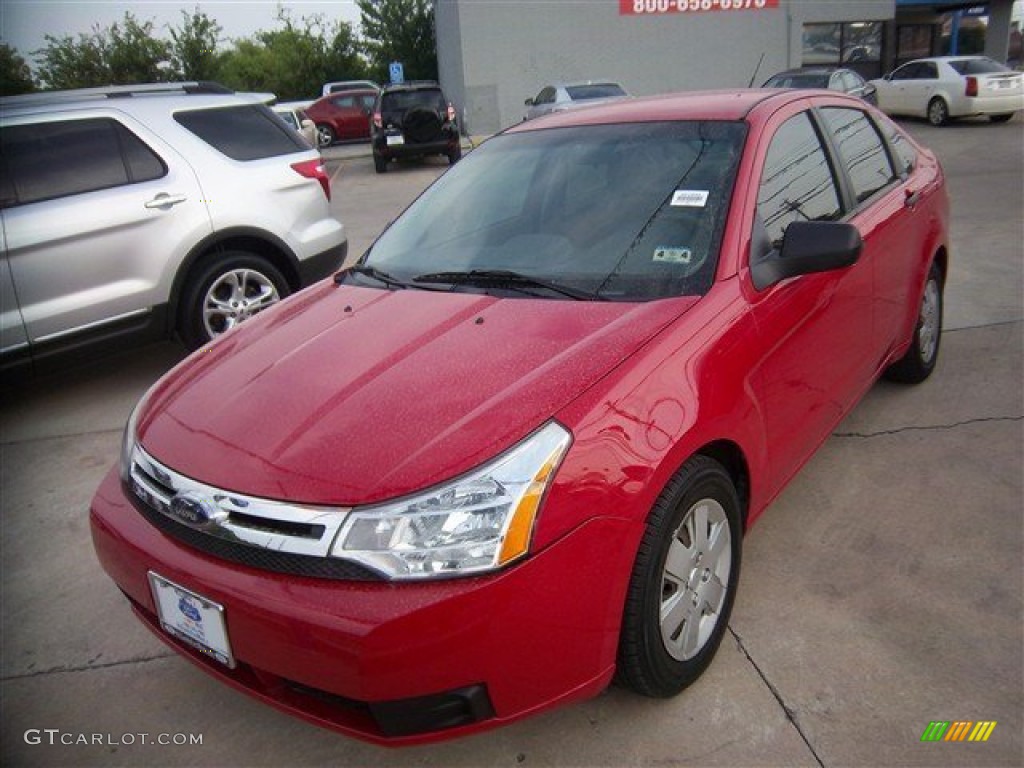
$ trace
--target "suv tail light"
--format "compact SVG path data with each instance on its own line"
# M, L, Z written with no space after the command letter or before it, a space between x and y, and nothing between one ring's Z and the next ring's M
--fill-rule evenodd
M382 119L382 113L378 111L373 113L373 125L378 129L383 128Z
M320 184L328 201L331 199L330 180L328 176L321 160L310 160L302 162L294 163L291 166L297 173L306 178L316 179Z
M966 78L966 84L965 95L968 97L976 97L978 94L978 81L976 77L970 76Z
M447 119L451 122L455 120L456 116L456 112L453 105L450 101L447 106Z

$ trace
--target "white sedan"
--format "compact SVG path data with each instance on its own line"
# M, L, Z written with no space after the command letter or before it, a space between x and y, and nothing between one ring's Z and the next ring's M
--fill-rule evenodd
M994 122L1009 121L1015 112L1024 109L1024 74L1012 70L984 56L947 56L912 60L880 79L870 81L877 89L878 107L888 114L926 117L934 126L943 125L953 118L984 115Z

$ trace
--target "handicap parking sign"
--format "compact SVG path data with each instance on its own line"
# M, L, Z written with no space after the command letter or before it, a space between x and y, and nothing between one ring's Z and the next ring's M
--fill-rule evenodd
M404 82L404 77L403 64L399 62L391 62L389 66L390 80L392 84L399 84Z

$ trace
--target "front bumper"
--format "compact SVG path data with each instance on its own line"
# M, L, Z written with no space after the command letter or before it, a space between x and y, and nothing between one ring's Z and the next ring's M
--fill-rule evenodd
M632 555L616 544L629 539L626 520L595 518L520 564L491 576L419 583L331 581L264 571L216 559L176 542L149 524L126 498L115 470L105 478L93 501L90 515L94 544L102 566L124 592L143 621L169 645L218 678L282 710L322 726L377 743L397 744L433 741L500 725L561 703L594 696L608 684L613 674L624 590ZM166 635L159 627L147 575L151 571L224 606L226 625L238 666L232 670Z

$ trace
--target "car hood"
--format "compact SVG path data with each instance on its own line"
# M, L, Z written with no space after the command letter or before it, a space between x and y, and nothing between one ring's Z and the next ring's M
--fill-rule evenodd
M637 304L501 298L477 294L336 286L327 280L255 318L183 362L156 387L139 413L137 435L144 448L155 458L185 475L217 487L262 497L314 504L363 504L407 494L458 475L491 458L529 434L698 300L683 298Z

